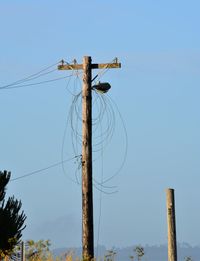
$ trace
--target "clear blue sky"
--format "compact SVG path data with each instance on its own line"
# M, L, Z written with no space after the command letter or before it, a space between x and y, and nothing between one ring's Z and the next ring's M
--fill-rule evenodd
M200 180L200 121L199 117L200 105L200 38L199 29L200 19L199 15L200 5L199 1L152 1L99 1L95 0L77 1L10 1L0 3L1 45L0 74L1 86L20 79L62 59L69 61L75 58L81 63L83 55L91 55L94 62L108 62L117 56L123 64L121 70L109 70L102 79L108 81L113 85L109 94L118 106L125 122L128 135L128 151L126 163L120 174L107 185L117 185L118 193L111 195L102 195L101 225L99 243L108 246L126 246L138 243L145 244L161 244L167 242L166 210L165 203L165 189L170 186L176 190L177 236L179 242L185 241L193 245L200 245L199 232L200 209L199 204L200 192L199 188ZM1 169L11 170L13 178L50 165L61 160L61 149L67 116L71 102L71 95L66 90L67 79L62 81L43 85L0 91L0 109L1 129L0 142L1 154L0 161ZM10 183L7 192L22 200L23 208L27 215L27 227L23 234L24 239L51 239L54 246L81 246L81 187L71 182L66 176L73 176L77 165L73 161L65 166L65 175L60 166L38 175ZM124 136L118 114L116 118L115 136L103 160L104 178L112 175L124 152ZM95 227L95 243L97 238L100 197L100 192L94 189ZM73 157L69 135L67 136L64 149L68 157ZM56 72L53 77L64 76L70 72ZM98 174L100 167L93 172Z

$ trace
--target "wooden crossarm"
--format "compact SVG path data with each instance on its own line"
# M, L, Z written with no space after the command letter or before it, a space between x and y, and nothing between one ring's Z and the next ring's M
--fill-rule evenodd
M121 68L121 63L105 63L101 64L92 64L91 67L93 69L99 69L116 68ZM83 65L81 64L67 64L65 65L58 65L58 70L79 70L83 69Z

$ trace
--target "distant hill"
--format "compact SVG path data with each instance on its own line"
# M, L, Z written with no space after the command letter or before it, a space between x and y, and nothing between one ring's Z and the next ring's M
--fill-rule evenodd
M142 260L147 261L166 261L168 260L167 253L167 245L154 246L144 245L145 254ZM183 244L178 244L177 250L178 252L178 260L180 261L184 261L185 256L191 256L193 261L199 261L200 259L200 246L197 246L193 247L186 243L181 243ZM126 261L130 260L131 255L135 256L135 260L137 260L134 251L135 246L130 246L132 247L118 248L118 247L113 250L117 253L115 257L115 261ZM53 251L53 252L55 256L59 256L62 254L72 251L75 255L76 256L81 256L81 248L73 248L75 249L69 248L58 248ZM105 246L99 246L98 249L98 257L102 257L106 254L109 249L108 248L107 250ZM96 248L95 251L96 253Z

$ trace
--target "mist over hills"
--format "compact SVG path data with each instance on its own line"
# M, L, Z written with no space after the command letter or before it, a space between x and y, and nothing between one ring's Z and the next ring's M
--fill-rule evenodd
M143 256L142 260L147 261L166 261L168 260L167 253L167 245L157 245L153 246L146 245L142 246L144 247L145 255ZM199 261L200 259L200 246L196 246L192 247L187 243L179 243L177 247L178 256L178 260L180 261L184 261L185 257L191 256L189 257L191 257L193 261ZM117 247L112 249L116 252L115 261L125 261L130 260L130 256L132 255L136 258L133 260L137 260L136 255L133 249L137 246L136 245L122 248ZM54 250L53 251L53 252L55 256L59 256L65 253L71 252L74 253L74 256L81 256L81 248L58 248ZM105 246L99 246L98 249L98 256L100 257L104 257L109 249L108 248L107 250ZM95 249L95 253L97 253L97 249Z

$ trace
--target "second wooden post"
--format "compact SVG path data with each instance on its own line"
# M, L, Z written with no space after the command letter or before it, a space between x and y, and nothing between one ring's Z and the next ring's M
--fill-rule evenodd
M169 188L169 189L166 190L167 200L167 214L168 232L168 261L177 261L177 251L176 232L176 227L175 208L175 202L174 193L174 189Z

